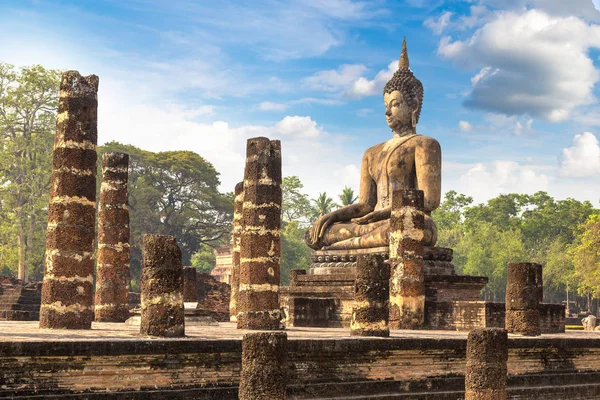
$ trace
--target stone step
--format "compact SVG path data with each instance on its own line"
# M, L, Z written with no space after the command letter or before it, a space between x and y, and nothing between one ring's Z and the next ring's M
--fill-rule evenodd
M0 311L0 321L35 321L39 320L39 312L30 311L10 310Z

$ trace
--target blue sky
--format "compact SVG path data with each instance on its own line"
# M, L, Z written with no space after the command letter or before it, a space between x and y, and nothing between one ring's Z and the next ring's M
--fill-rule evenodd
M222 190L229 191L242 179L245 142L248 137L263 136L282 139L285 175L299 175L311 197L323 191L336 196L346 184L357 189L361 157L366 148L388 139L392 135L384 120L382 89L397 64L403 36L407 37L411 69L424 84L425 96L418 132L440 140L443 153L443 191L454 189L483 201L501 193L545 190L557 198L590 199L597 207L600 196L600 112L597 99L600 76L600 14L592 0L423 0L389 1L380 0L216 1L151 0L57 1L0 0L0 61L20 66L38 63L50 68L71 69L100 76L99 105L99 142L116 140L153 151L191 149L212 162L221 174Z

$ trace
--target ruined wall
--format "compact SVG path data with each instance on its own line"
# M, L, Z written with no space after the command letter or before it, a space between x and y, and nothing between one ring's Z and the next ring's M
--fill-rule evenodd
M215 320L223 322L229 321L230 285L222 282L217 281L214 277L207 273L197 273L198 301L197 309L199 315L212 316Z
M88 392L87 399L113 399L115 391L120 391L118 398L137 399L189 398L218 399L236 399L241 363L241 340L209 340L187 338L175 340L144 340L33 342L0 342L0 397L57 394L68 399L68 394ZM428 399L438 400L461 397L464 386L466 339L410 338L372 339L355 339L288 340L288 400L375 395L385 393L427 394ZM552 338L510 338L509 343L508 380L508 399L535 399L600 398L600 339Z

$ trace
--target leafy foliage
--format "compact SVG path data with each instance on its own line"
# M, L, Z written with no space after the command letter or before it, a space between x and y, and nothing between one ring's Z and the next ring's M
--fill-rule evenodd
M346 186L343 190L339 197L342 206L344 206L352 204L358 199L358 196L355 196L354 192L351 188Z
M43 261L48 199L54 131L60 79L60 72L52 70L47 70L39 65L22 68L17 72L12 65L0 63L0 240L0 267L16 273L20 279L28 280L30 274L33 279L41 279L43 272Z
M103 146L99 151L103 152L116 151L130 154L129 183L129 201L132 250L131 251L131 277L139 277L141 265L141 244L143 235L152 233L175 236L181 249L184 265L190 265L194 254L206 245L215 247L230 240L233 205L233 195L219 193L218 188L219 182L218 173L211 164L197 154L189 151L175 151L154 153L142 150L133 146L111 142Z

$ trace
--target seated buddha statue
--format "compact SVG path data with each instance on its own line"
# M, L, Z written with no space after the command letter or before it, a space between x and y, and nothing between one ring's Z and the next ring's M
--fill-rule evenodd
M387 125L392 129L392 137L387 141L369 148L364 154L361 168L359 198L357 202L320 216L306 233L305 238L307 245L316 250L347 250L376 248L389 245L391 198L393 191L397 189L417 189L424 192L425 229L423 242L424 246L434 246L437 239L437 228L431 217L431 212L439 206L441 195L441 147L435 139L420 135L416 131L423 100L423 86L410 69L405 38L404 40L398 69L384 88L383 95Z

